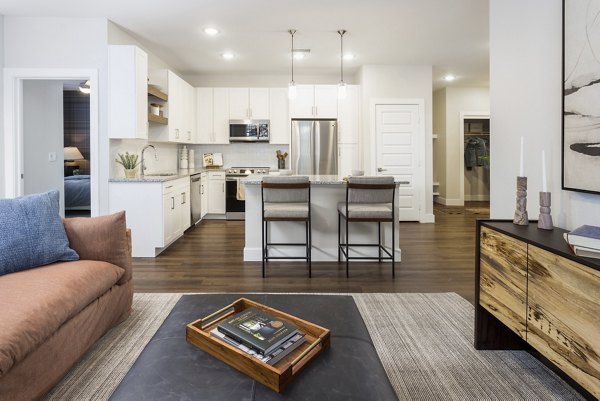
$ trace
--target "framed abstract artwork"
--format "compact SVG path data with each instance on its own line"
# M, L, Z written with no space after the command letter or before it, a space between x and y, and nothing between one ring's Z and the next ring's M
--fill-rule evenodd
M562 189L593 193L600 193L600 0L563 0L563 61L562 136Z

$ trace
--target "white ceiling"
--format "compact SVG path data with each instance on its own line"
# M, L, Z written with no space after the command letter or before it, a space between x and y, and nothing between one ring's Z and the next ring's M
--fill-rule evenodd
M348 31L344 38L345 50L356 55L356 60L345 62L346 73L353 74L363 64L431 64L434 68L434 89L448 85L463 86L480 86L488 84L489 70L489 35L488 0L255 0L112 0L92 1L70 0L2 0L0 12L5 15L20 15L74 17L106 17L128 31L157 55L183 74L265 74L290 72L290 37L286 30L292 28L297 29L295 48L311 48L310 57L295 63L297 74L336 74L339 70L340 45L337 30L342 28ZM209 25L220 29L221 33L214 37L208 37L201 31ZM456 74L457 80L451 84L445 83L441 77L448 73ZM225 51L232 51L237 57L231 61L224 60L219 56Z

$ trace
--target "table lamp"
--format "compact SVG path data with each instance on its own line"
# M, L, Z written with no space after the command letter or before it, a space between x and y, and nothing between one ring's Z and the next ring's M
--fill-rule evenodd
M65 176L72 175L75 169L76 169L80 166L76 162L76 160L85 160L82 154L77 147L64 147L64 156Z

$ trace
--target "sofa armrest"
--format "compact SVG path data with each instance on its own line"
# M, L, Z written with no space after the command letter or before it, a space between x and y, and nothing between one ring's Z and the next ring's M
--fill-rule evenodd
M117 284L122 284L130 280L132 276L132 264L131 233L126 226L125 212L121 211L111 215L88 218L69 218L64 220L64 225L71 248L77 252L82 260L91 260L104 261L119 266L126 271Z

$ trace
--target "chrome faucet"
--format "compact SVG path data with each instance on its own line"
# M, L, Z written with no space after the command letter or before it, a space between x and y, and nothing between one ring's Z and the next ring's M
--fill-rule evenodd
M142 149L141 156L141 176L144 176L144 172L147 168L145 164L145 150L149 148L151 148L154 150L155 160L158 161L158 155L155 146L148 144Z

